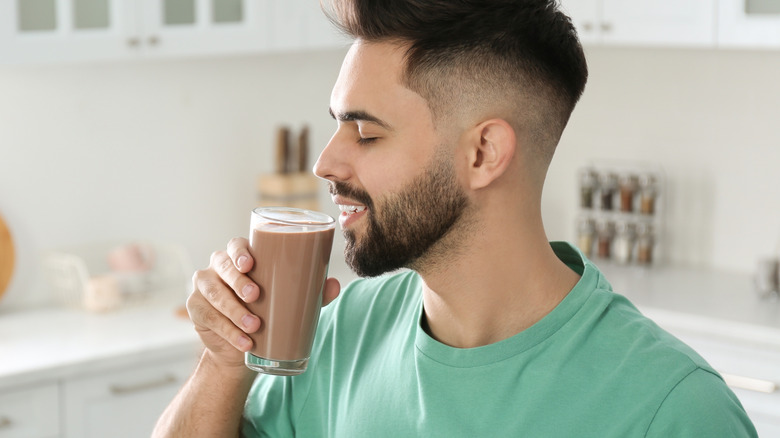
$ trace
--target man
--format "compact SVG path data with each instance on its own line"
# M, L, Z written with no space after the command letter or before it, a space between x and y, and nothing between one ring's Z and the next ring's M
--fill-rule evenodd
M245 274L253 264L244 239L233 239L226 251L213 254L209 268L196 273L188 309L206 348L196 371L158 423L158 436L235 436L388 437L518 436L541 437L737 437L757 435L741 406L719 376L697 354L643 317L626 299L614 293L597 268L569 244L548 242L541 219L541 190L553 152L587 79L586 63L571 23L550 0L519 0L345 0L334 3L336 22L356 39L346 57L331 96L330 109L338 128L315 166L315 173L328 181L347 242L346 261L360 276L375 276L406 267L409 271L354 281L323 311L308 371L296 377L256 375L243 366L243 352L252 347L248 335L263 323L242 305L258 298L258 288ZM326 303L339 295L340 284L328 278L324 292Z

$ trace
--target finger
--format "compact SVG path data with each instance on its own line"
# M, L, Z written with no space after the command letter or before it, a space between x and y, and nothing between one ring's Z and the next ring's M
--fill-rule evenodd
M215 309L197 289L188 298L186 305L190 318L196 329L204 339L205 345L216 345L216 338L210 341L209 338L213 334L226 341L236 349L243 352L249 351L253 344L249 336L225 316Z
M325 306L337 298L340 293L340 282L335 278L327 278L323 290L323 306Z
M228 244L227 252L236 267L240 272L245 273L249 271L254 265L254 260L249 250L249 243L247 239L243 238L232 238Z
M212 254L210 262L210 268L216 272L225 284L231 288L240 298L246 302L251 302L255 300L259 297L259 287L247 276L237 269L234 262L225 251L218 251Z
M222 279L212 270L197 271L193 279L194 290L198 292L213 308L228 319L237 328L247 333L254 333L259 329L261 322L259 318L248 311L246 307L239 300L235 292L222 281ZM225 330L221 322L214 320L210 320L218 324L215 331L221 332ZM228 260L228 264L230 264L229 260L225 254L224 258ZM212 312L203 312L209 314Z

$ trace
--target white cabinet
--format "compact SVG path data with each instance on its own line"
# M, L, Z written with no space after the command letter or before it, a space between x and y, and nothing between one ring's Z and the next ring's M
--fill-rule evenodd
M164 409L191 373L195 364L194 358L173 361L118 370L66 380L63 385L63 395L65 438L100 438L104 437L127 438L150 436L155 423Z
M780 48L780 2L773 0L720 0L718 16L718 43L720 47L733 48Z
M49 383L47 384L38 384L0 391L0 438L54 438L59 436L59 395L57 383Z
M562 0L563 8L571 17L584 44L597 43L608 45L626 45L637 46L648 45L692 47L711 47L715 45L716 26L715 15L718 0L657 0L652 2L644 0Z
M262 49L267 45L266 2L251 0L1 0L0 5L0 64L34 62L122 59L144 56L158 56L248 52Z
M271 2L268 7L269 25L269 48L273 50L292 50L333 47L346 47L350 40L338 32L335 26L331 24L322 11L318 2L309 0L284 0Z

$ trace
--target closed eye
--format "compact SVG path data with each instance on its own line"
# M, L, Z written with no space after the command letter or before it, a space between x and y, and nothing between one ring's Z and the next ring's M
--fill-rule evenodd
M380 138L376 137L371 137L367 138L361 137L356 142L360 145L367 145L375 142Z

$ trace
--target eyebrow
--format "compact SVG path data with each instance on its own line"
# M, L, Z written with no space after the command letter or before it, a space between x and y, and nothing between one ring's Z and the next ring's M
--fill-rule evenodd
M336 120L343 122L352 122L363 121L372 123L388 130L392 130L392 127L388 123L377 117L363 110L358 110L335 114L331 108L328 108L329 114Z

